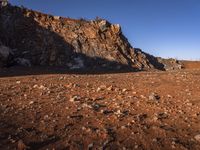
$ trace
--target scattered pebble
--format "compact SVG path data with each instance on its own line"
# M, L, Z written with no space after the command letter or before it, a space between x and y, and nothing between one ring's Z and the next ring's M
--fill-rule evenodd
M22 82L20 81L16 81L16 84L20 84Z
M81 97L77 95L73 96L72 96L69 101L71 102L80 101L81 99Z
M35 102L34 101L30 101L29 104L30 105L34 104Z
M194 136L195 140L199 142L200 142L200 134L198 134Z
M156 93L151 93L149 96L149 100L152 101L156 101L157 102L160 98L160 96Z

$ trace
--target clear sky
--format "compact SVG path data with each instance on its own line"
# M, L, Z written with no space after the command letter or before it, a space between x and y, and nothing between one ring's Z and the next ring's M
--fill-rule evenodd
M169 57L173 57L181 59L200 59L200 0L10 0L11 4L16 5L22 5L26 7L46 13L56 15L69 17L74 18L80 18L93 19L97 16L108 20L113 23L119 23L122 27L123 32L128 39L132 46L143 49L143 51L147 52L156 56Z

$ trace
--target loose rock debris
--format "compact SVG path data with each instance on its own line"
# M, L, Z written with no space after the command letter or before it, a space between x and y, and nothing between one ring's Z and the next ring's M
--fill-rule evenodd
M182 70L184 71L162 72L146 72L113 74L91 75L61 74L63 75L36 75L13 77L6 77L0 78L0 149L5 150L10 150L17 149L21 150L28 149L53 149L57 150L62 149L125 149L129 150L136 149L140 150L159 149L198 150L200 149L199 127L200 123L200 91L200 85L199 70Z

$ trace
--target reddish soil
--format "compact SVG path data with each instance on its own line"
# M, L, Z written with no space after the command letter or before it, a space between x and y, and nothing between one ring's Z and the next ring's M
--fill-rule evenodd
M128 149L149 150L168 150L172 149L179 150L200 150L200 70L194 67L185 70L166 72L142 72L87 75L75 74L51 74L5 77L5 71L0 80L0 149L4 150L23 149L60 150L68 149L72 150L87 149L120 149L124 150ZM12 76L8 73L7 76Z
M183 61L184 65L186 69L200 69L200 62L198 61Z

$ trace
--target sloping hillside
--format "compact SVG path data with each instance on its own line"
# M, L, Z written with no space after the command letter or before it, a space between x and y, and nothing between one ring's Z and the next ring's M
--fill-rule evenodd
M53 66L65 66L70 69L91 68L102 68L119 69L124 67L127 68L132 68L137 70L150 69L163 69L163 64L159 63L156 58L143 52L140 50L132 48L125 36L123 34L120 25L116 24L112 24L105 20L101 19L97 19L92 21L88 21L83 19L78 20L56 16L47 15L42 13L18 7L8 6L1 8L0 13L0 38L2 45L12 48L7 53L6 58L2 59L4 61L3 65L9 66L18 64L28 66L32 65ZM1 49L5 49L5 47L1 47Z

